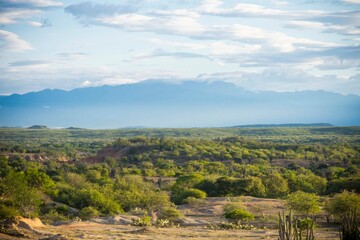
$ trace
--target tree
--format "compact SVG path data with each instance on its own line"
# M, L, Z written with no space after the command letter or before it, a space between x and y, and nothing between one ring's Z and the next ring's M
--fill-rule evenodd
M27 217L37 215L41 201L40 194L34 189L28 186L28 183L23 173L21 172L11 172L0 182L1 188L1 194L0 199L5 202L9 207L13 207L19 210L22 215Z
M51 193L55 188L55 184L54 182L46 173L42 172L41 172L36 169L30 168L32 169L27 169L25 172L25 177L27 181L29 186L36 189L41 190L47 193Z
M266 194L266 189L261 179L257 177L249 177L247 183L247 185L245 189L246 190L248 195L258 197L264 197Z
M288 195L287 200L286 198L287 206L292 210L294 210L298 212L307 214L312 214L316 213L320 211L319 202L319 198L320 197L315 194L302 192L303 191L298 191Z
M186 188L190 188L197 184L198 184L204 180L204 177L200 174L192 174L190 175L186 175L178 177L176 181L176 185L174 187Z
M358 228L360 219L360 195L356 193L352 192L345 191L335 195L330 201L328 205L328 211L333 214L341 218L342 225L341 230L343 240L360 240L360 229Z
M295 191L300 190L305 192L312 193L320 194L324 192L326 188L326 183L327 183L326 179L316 175L312 173L308 174L301 174L297 176L294 185L294 189Z
M268 197L272 197L276 198L285 196L288 193L289 189L287 181L278 173L272 173L262 179L266 188L267 194Z
M360 216L360 194L358 194L353 192L349 192L345 190L341 193L337 194L329 201L327 209L333 214L340 216L342 216L348 214L349 212L356 211L357 215Z

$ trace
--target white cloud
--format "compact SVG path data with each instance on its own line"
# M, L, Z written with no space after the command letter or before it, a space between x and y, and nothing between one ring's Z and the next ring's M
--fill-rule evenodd
M222 42L217 41L210 44L209 45L209 49L211 54L222 56L223 55L229 56L227 55L246 54L253 54L261 50L261 45L257 44L243 44L241 45Z
M40 21L29 21L27 22L30 26L42 28L49 27L51 26L51 24L47 19L43 19Z
M360 0L343 0L343 2L354 4L360 4Z
M0 13L0 24L12 24L16 23L16 20L19 19L24 19L29 18L36 15L40 14L41 12L40 10L28 9L19 9L13 8L15 9L6 9L1 12Z
M203 2L201 6L198 9L200 13L220 16L227 17L245 17L264 18L285 17L289 18L310 17L323 16L326 12L318 10L293 11L289 11L272 8L268 8L261 5L255 4L243 3L239 3L231 7L221 7L224 2L217 0L214 1L208 0ZM273 5L281 7L288 5L288 2L282 1L270 1Z
M322 28L326 26L323 23L319 22L308 21L304 21L294 20L296 21L291 21L285 25L285 26L289 27L302 29L311 28Z
M103 24L106 24L115 26L123 28L124 30L133 31L146 31L148 25L149 26L150 25L154 18L143 15L137 14L121 14L113 16L100 18L95 19L95 21L97 21Z
M33 49L31 45L27 42L19 37L17 34L3 30L0 30L0 46L3 50L19 52Z
M199 18L200 16L201 15L197 12L189 9L177 9L173 10L162 10L150 11L150 14L166 16L180 16L194 18Z
M34 27L42 27L43 25L43 23L42 22L32 21L28 21L28 24Z
M274 49L283 52L289 52L294 51L297 49L315 49L325 47L336 46L333 43L318 41L302 38L297 38L291 37L281 32L276 32L266 31L260 28L239 24L206 26L201 24L196 18L181 16L148 16L141 14L118 14L110 16L92 19L93 24L107 25L113 27L119 28L126 31L145 32L151 32L161 34L184 36L200 40L202 39L221 40L230 40L242 42L249 44L255 41L254 43L264 45L264 49Z
M302 21L296 20L294 21L290 21L289 23L285 24L285 27L298 29L302 30L313 29L321 30L322 32L335 33L347 35L359 35L360 33L360 29L355 25L346 25L326 24L321 22L311 21Z
M284 6L288 6L289 4L290 3L286 1L274 0L275 1L271 1L271 3L277 6L283 7Z
M219 7L224 3L220 0L204 0L198 9L202 12L213 12L218 11L216 10L220 8Z
M92 85L92 82L88 80L85 81L80 84L81 87L88 87Z
M348 77L340 77L332 75L315 76L297 68L290 68L287 67L283 68L278 68L266 69L261 72L222 72L198 76L200 80L220 80L233 83L242 88L252 91L275 91L280 92L314 90L322 90L346 94L351 94L349 93L360 95L359 80L359 75Z
M217 6L218 7L207 7L203 8L204 12L203 13L219 15L228 16L254 16L258 17L265 16L269 17L278 16L282 16L289 15L289 12L284 11L275 9L266 8L260 5L252 4L248 4L240 3L231 8L221 8Z
M207 46L201 43L186 42L170 41L166 41L162 39L158 38L149 38L148 41L159 46L165 47L164 46L168 47L172 47L177 49L181 49L196 50L203 49L207 47Z
M337 46L337 44L329 42L317 41L309 39L291 37L281 32L277 32L267 31L260 28L254 27L238 24L232 25L222 25L214 26L206 31L204 34L207 38L214 39L224 39L262 45L263 49L268 50L275 50L283 52L291 52L297 50L297 49L318 50L322 48L329 47Z
M168 33L166 34L185 35L197 35L204 30L203 26L195 19L191 17L183 16L149 16L138 14L130 13L132 14L119 14L107 17L96 18L94 23L109 25L111 26L120 28L127 31L132 31L153 32L163 34Z
M58 1L48 0L5 0L6 3L16 4L20 5L24 5L24 4L35 7L58 7L63 6L63 3Z

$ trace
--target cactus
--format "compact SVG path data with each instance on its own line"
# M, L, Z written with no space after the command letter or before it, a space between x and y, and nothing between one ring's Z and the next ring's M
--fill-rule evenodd
M314 240L314 231L313 233L314 225L314 221L315 220L311 219L311 225L307 224L306 223L306 228L302 228L298 226L300 221L299 219L295 219L291 211L290 211L289 215L285 215L285 211L281 214L279 211L279 240L302 240L303 238L302 234L303 230L306 230L306 235L304 239L305 240Z

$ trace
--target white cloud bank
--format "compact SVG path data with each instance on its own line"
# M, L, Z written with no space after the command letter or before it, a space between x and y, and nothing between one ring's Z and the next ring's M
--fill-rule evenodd
M20 52L22 51L34 49L32 47L29 43L22 39L16 34L8 31L2 30L0 30L0 47L3 49L10 51Z

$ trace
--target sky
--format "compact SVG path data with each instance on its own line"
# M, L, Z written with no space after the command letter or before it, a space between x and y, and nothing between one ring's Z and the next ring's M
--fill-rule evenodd
M289 91L322 90L345 94L360 94L360 0L236 0L174 0L170 1L150 0L85 1L77 0L0 0L0 95L5 95L57 88L67 90L84 87L133 83L149 79L159 79L170 82L176 82L185 80L212 81L220 80L233 83L242 88L253 91Z

